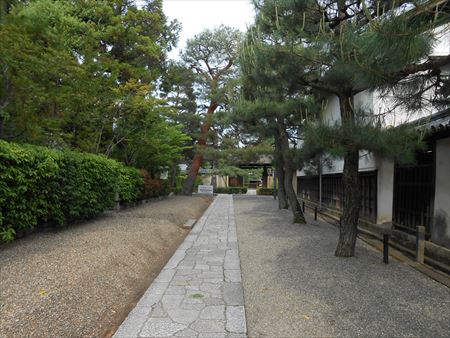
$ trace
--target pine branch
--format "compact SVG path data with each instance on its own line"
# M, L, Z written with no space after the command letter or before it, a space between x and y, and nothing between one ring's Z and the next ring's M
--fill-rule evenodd
M390 77L396 83L410 75L412 75L421 72L431 71L437 74L440 68L450 63L450 53L449 55L429 58L428 61L424 62L420 64L414 64L406 66L405 68L397 73L395 73Z

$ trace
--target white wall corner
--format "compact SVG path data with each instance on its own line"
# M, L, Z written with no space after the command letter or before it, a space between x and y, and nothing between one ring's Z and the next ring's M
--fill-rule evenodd
M377 223L379 224L387 222L392 222L393 218L394 176L394 161L380 156L376 156L377 170Z
M436 164L435 187L434 214L431 232L431 240L437 244L450 248L450 138L436 140Z

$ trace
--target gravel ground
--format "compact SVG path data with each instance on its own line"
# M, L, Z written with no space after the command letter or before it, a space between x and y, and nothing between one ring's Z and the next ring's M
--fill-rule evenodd
M234 198L238 234L248 331L250 337L319 337L332 336L399 337L403 336L426 337L449 337L450 327L450 290L419 272L391 258L389 265L382 263L382 254L361 241L357 243L356 257L346 259L334 257L334 250L337 242L338 232L336 228L326 223L310 221L307 225L292 224L290 211L277 209L276 202L270 197L259 197L243 196Z
M210 203L212 198L202 197L181 197L177 196L117 213L110 212L94 220L55 231L36 233L28 237L0 247L0 337L100 337L109 336L123 320L169 259L188 233L180 227L188 218L199 218Z

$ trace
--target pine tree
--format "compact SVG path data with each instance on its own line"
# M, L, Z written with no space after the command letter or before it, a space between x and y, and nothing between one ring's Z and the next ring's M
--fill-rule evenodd
M191 195L200 168L204 160L202 152L204 147L208 145L208 135L211 131L213 124L213 117L216 110L227 102L226 94L229 82L233 77L236 72L236 60L241 38L240 32L229 27L221 26L213 30L206 30L196 36L192 39L188 40L186 48L182 56L183 62L197 73L197 84L200 90L198 98L199 106L205 107L206 111L204 117L197 140L195 152L190 168L189 173L183 185L181 193L184 195Z
M278 164L278 176L281 177L279 188L279 208L286 208L289 203L294 216L294 223L306 223L293 186L293 179L297 169L301 169L302 163L295 161L295 152L289 145L296 142L297 129L309 110L311 116L315 110L314 99L304 89L302 85L296 80L296 72L292 72L291 63L286 54L278 53L279 40L263 34L254 29L249 31L247 42L241 56L241 67L243 87L243 97L245 101L241 103L241 110L247 118L247 123L252 122L260 126L259 132L270 133L274 139L276 164Z
M448 22L448 3L444 1L429 1L418 4L408 1L393 2L389 1L367 1L355 2L342 0L321 2L309 0L292 0L280 1L268 0L255 2L258 12L256 23L259 30L282 42L272 47L281 55L285 54L290 63L297 64L297 80L303 85L323 94L338 96L340 106L340 124L329 128L320 124L310 123L305 135L304 155L312 156L314 152L326 151L340 155L344 158L343 184L344 188L344 209L338 244L335 255L345 257L354 256L361 193L359 186L359 154L361 150L377 151L393 157L401 154L393 152L401 149L406 157L411 157L414 147L421 143L407 130L396 133L386 131L366 113L355 106L354 96L365 90L382 89L389 90L414 74L435 84L439 83L440 66L450 63L450 57L426 59L435 37L433 27ZM424 93L412 91L403 101ZM405 135L405 142L394 135ZM365 137L371 132L372 138Z

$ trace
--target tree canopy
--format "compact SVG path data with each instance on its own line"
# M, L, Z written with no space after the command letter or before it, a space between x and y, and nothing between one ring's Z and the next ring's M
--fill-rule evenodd
M194 183L200 168L204 160L203 149L211 144L211 140L218 135L213 126L217 126L215 115L216 110L226 110L228 105L233 97L234 90L233 85L235 84L233 80L236 76L237 72L237 62L238 50L241 40L241 34L238 30L228 27L222 25L213 30L206 29L187 42L186 48L182 55L182 59L186 67L193 70L196 74L194 82L197 91L196 96L198 108L202 117L200 129L196 141L196 148L192 158L192 162L188 176L183 186L182 193L188 195L192 194Z
M162 11L162 0L138 2L105 0L93 1L67 1L36 0L7 2L2 11L0 30L0 137L7 140L34 143L61 148L74 148L83 151L106 154L130 164L157 171L181 155L187 138L169 117L173 113L157 95L159 81L166 68L166 54L176 44L179 27L177 22L169 22Z

